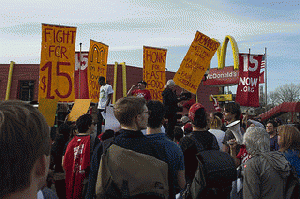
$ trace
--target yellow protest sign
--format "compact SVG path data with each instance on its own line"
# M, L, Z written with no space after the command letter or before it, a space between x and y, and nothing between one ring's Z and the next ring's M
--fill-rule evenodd
M148 83L147 84L147 88L150 92L152 99L161 101L163 100L162 95L162 94L166 80L165 72L166 56L167 50L165 49L156 48L144 46L143 49L143 80Z
M38 110L42 113L45 118L47 122L48 126L53 127L55 122L55 117L57 108L58 100L59 99L40 99L39 104Z
M39 99L57 99L65 102L74 101L75 97L74 85L75 51L75 47L76 27L71 27L54 25L42 24L42 45L41 54L39 88Z
M89 96L92 101L92 102L97 103L99 99L100 85L98 84L98 80L100 76L102 76L106 78L107 67L108 47L108 46L102 43L91 40L90 41L90 46L88 62L88 78L89 92Z
M216 101L232 101L233 97L232 98L232 94L222 94L220 95L214 95L212 96L218 100ZM209 97L210 101L213 101L211 97Z
M181 64L179 69L175 75L173 81L179 86L191 92L192 93L196 94L199 85L204 75L210 64L210 61L213 56L218 48L220 44L216 41L213 40L207 36L197 31L195 37L195 38Z
M82 115L87 113L89 109L90 105L91 99L75 99L75 101L72 109L68 117L68 121L75 121Z

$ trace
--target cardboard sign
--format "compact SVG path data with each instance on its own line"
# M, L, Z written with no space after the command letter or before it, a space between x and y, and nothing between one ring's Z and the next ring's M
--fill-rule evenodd
M158 100L162 102L163 98L162 99L162 94L166 80L165 72L166 58L167 49L162 49L143 46L143 80L148 83L147 84L147 88L150 92L151 96L153 100Z
M55 117L57 109L58 99L40 99L39 104L38 110L42 113L46 120L49 127L53 127L55 122Z
M214 99L215 97L217 101L232 101L233 97L232 98L232 94L222 94L220 95L213 95ZM210 101L214 101L213 100L210 96L209 100L210 98Z
M90 48L88 62L88 78L89 92L89 96L92 101L92 102L97 103L99 100L100 86L98 82L99 77L102 76L106 78L107 67L108 47L108 46L102 43L91 40L90 41Z
M213 56L218 48L220 44L216 41L213 40L207 36L197 31L195 37L195 38L181 64L179 69L175 75L173 81L179 86L191 92L192 93L196 94L199 85L202 79L210 64L210 61Z
M66 102L74 101L75 97L74 85L75 51L75 47L76 27L71 27L54 25L42 24L42 44L41 55L39 87L39 99L58 99L59 101Z
M110 129L114 130L116 132L120 129L120 125L119 121L115 118L113 111L113 107L112 106L108 106L107 108L106 106L105 122L105 130Z
M89 109L90 105L91 99L75 99L75 102L71 111L68 117L68 121L75 121L82 115L87 113Z

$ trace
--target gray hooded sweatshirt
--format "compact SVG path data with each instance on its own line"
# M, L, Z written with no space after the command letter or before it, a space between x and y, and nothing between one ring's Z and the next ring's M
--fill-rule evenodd
M285 198L284 192L287 178L290 172L290 165L282 153L277 151L273 151L271 152L267 152L262 154L256 155L247 161L244 166L243 197L245 199L258 199L262 198L267 199L274 199L274 198L278 199Z

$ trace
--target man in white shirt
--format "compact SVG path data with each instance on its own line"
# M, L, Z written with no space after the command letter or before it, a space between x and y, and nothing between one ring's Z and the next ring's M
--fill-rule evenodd
M100 75L98 82L101 87L100 88L100 93L98 105L98 110L97 114L98 118L97 129L97 133L98 135L101 134L102 128L103 119L102 112L106 113L106 107L110 105L111 103L112 95L114 91L113 92L112 86L106 83L105 81L105 77L101 76Z

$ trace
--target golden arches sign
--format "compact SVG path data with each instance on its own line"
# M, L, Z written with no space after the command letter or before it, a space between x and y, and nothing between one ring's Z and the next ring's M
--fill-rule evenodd
M225 59L227 47L228 42L230 41L232 49L234 62L234 70L238 70L239 68L239 50L237 44L235 40L232 36L226 35L222 46L220 45L217 50L218 64L218 69L223 69L225 66ZM218 40L214 39L214 40L219 42L220 43Z

